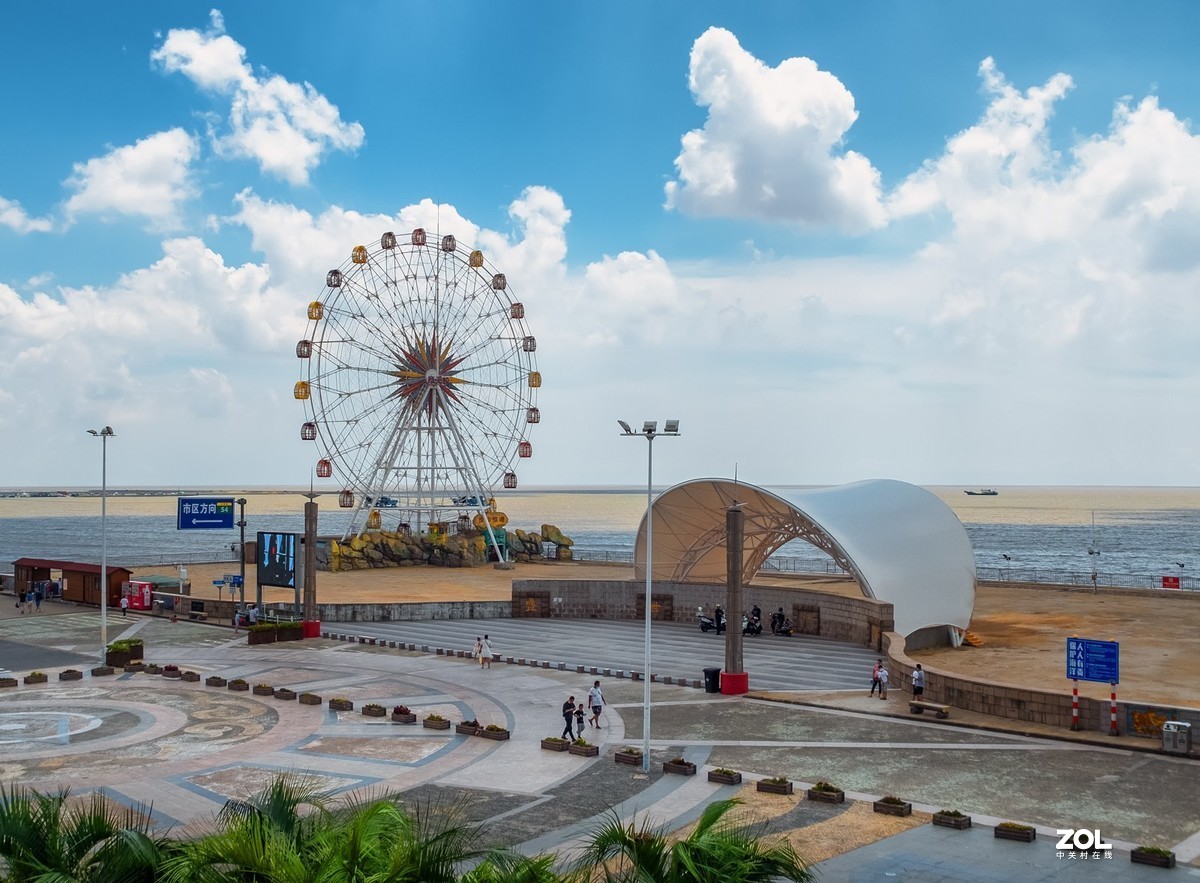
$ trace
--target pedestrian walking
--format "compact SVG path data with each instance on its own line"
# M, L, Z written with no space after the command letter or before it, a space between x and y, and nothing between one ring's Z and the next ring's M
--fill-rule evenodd
M34 603L35 593L31 588L25 595L23 613L28 613L32 614L34 611Z
M490 639L489 635L485 633L481 641L481 666L490 669L493 658L494 651Z
M563 704L562 709L562 714L565 726L562 734L562 738L574 741L575 736L572 730L575 714L575 698L572 694Z
M119 606L123 617L127 616L127 611L129 607L129 599L127 595L122 595Z
M40 613L40 609L44 596L42 589L39 588L34 591L35 611Z
M921 701L925 686L925 673L920 663L918 663L912 673L912 688L914 700Z
M583 727L585 726L586 706L580 701L575 708L575 715L576 731L579 738L582 738Z
M881 660L879 672L880 692L880 699L886 700L889 679L890 675L886 666Z
M249 627L251 627L257 624L259 614L257 604L252 604L247 614L247 620Z
M877 661L872 670L871 677L871 688L869 696L874 696L877 690L881 690L879 675L880 671L883 667L883 661L880 657Z
M594 727L600 728L599 719L605 703L600 686L600 680L595 680L593 687L589 690L588 697L588 701L593 713L590 722Z
M473 649L472 654L478 661L481 670L484 666L483 654L482 647L482 637L477 636Z

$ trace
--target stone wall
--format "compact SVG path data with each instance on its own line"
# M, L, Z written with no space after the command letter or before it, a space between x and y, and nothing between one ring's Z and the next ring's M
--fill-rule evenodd
M1069 729L1072 721L1072 694L1068 691L1040 690L1008 684L983 682L922 664L927 675L924 697L928 700L979 713ZM1200 731L1200 709L1117 702L1117 721L1119 734L1160 739L1162 722L1173 720L1191 723L1194 735ZM894 690L911 693L911 675L916 663L907 656L905 638L893 632L884 635L883 648L889 659L890 684ZM1080 730L1109 733L1111 724L1110 701L1079 696Z

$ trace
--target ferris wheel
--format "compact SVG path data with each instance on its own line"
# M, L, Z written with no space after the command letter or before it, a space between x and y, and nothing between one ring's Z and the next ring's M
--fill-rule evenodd
M490 268L481 251L464 248L453 235L429 236L419 227L408 234L383 233L377 247L355 246L347 263L327 273L323 291L308 307L309 330L295 349L303 367L293 395L306 406L300 437L319 446L316 476L340 480L339 506L355 509L345 535L382 526L381 510L397 516L398 525L419 533L465 511L476 511L494 545L495 541L485 510L497 487L516 488L515 462L533 455L527 432L541 420L535 397L542 380L535 363L536 340L527 330L523 304L511 298L505 275Z

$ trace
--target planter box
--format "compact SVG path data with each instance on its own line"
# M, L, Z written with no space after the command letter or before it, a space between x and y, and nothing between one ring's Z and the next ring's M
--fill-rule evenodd
M145 670L145 665L139 661L132 661L123 665L123 670L128 673L136 673Z
M759 779L756 783L756 791L760 792L786 795L790 795L794 793L794 783L790 781L781 783L777 782L770 782Z
M664 774L672 774L688 776L696 774L696 765L689 763L675 763L668 761L663 763L663 770Z
M320 706L322 703L322 697L316 694L310 693L301 693L298 698L300 704L315 706Z
M477 730L477 735L483 738L495 741L505 741L510 739L510 733L507 729L501 730L489 730L485 727Z
M179 669L171 670L164 669L161 673L162 677L170 679L181 679L182 672Z
M466 735L470 736L475 735L478 731L478 727L461 723L455 724L455 730L456 734Z
M1036 838L1036 830L1031 828L1029 829L1018 829L1004 828L997 825L994 829L994 838L1023 842L1033 842Z
M642 755L626 752L618 751L614 753L614 759L617 764L621 764L635 766L642 766Z
M598 756L599 752L599 745L578 745L573 742L569 744L568 750L570 754L582 757L591 757Z
M229 681L227 684L227 689L233 691L241 692L249 690L250 686L247 682L241 681Z
M95 677L106 676L111 676L115 674L115 669L111 666L106 665L92 668L90 671L91 676ZM15 679L0 679L0 687L7 685L2 682L5 680L13 680L15 686Z
M266 685L255 685L252 690L253 695L260 696L273 696L275 691L273 687Z
M78 670L67 670L58 673L58 681L72 681L81 680L83 677L83 672Z
M383 706L371 704L366 704L361 709L361 714L365 716L381 718L386 716L388 714L387 710Z
M210 687L225 687L227 684L227 680L218 676L210 676L205 679L205 686Z
M968 829L972 827L972 822L971 817L966 815L958 816L952 816L939 813L935 813L932 818L932 822L934 826L945 827L960 830Z
M134 659L131 652L125 651L106 651L105 658L106 665L116 667L123 667Z
M845 799L843 790L839 789L831 791L807 789L806 793L807 799L811 801L839 804L843 803Z
M302 629L278 629L276 633L276 639L278 642L295 641L300 641L303 637L303 633Z
M33 684L43 684L48 682L48 676L44 674L32 675L23 676L23 682L28 685Z
M157 676L161 676L163 670L161 666L152 664L148 665L142 665L141 671L149 675Z
M16 687L19 683L18 679L10 677L0 678L0 688L12 687Z
M396 713L395 712L391 713L391 722L406 724L415 724L417 720L417 717L415 713Z
M329 701L328 706L330 710L337 711L352 711L354 706L352 700L340 699L335 698L330 700Z
M741 772L725 773L718 772L714 770L710 770L707 774L708 781L721 784L732 785L741 784L742 780Z
M1176 858L1174 853L1167 855L1162 855L1155 853L1146 851L1139 848L1134 848L1129 855L1132 863L1148 865L1166 868L1172 868L1176 866Z
M910 816L912 811L912 804L908 802L895 803L882 801L874 801L872 810L876 813L894 816Z
M549 740L551 739L542 739L540 745L543 750L559 752L567 752L571 743L563 739Z
M200 677L199 673L191 671L182 671L180 677L180 679L185 682L200 682Z
M274 629L264 631L252 631L247 633L247 644L252 645L275 643L277 640L277 633Z
M292 690L288 688L279 688L274 691L274 698L286 701L295 701L298 695Z
M427 718L422 721L422 727L437 730L448 730L450 727L450 722L448 719L440 720L431 720Z

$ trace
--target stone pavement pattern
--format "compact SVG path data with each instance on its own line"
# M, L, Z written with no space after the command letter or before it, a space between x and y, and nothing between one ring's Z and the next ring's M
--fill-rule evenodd
M988 829L948 833L927 825L823 863L824 879L859 879L839 869L887 868L928 879L1074 879L1075 867L1054 854L1054 828L1094 827L1120 847L1147 841L1174 847L1186 861L1200 855L1200 763L1108 747L949 727L933 721L710 695L691 688L654 684L651 775L611 762L614 745L641 742L641 683L603 678L609 705L604 729L587 731L603 752L594 760L540 750L539 739L562 730L558 707L569 692L581 698L592 676L505 664L483 672L470 660L324 640L251 647L224 628L133 617L110 628L111 639L127 628L146 641L148 659L202 672L353 699L355 703L407 704L422 717L434 710L455 721L472 718L509 727L513 739L499 743L272 699L134 673L19 688L0 692L0 780L48 790L69 784L75 792L98 788L120 801L152 803L157 820L174 826L209 818L226 799L251 793L280 771L303 770L338 791L374 788L465 798L496 840L530 851L569 850L612 807L625 818L646 812L669 829L688 823L709 801L736 793L736 788L661 773L661 761L681 754L700 765L733 767L752 777L784 775L800 783L833 780L856 799L896 793L926 812L950 805L972 814L980 825L1010 818L1040 825L1039 841L1031 845L992 841ZM93 655L99 615L90 612L0 623L0 639L24 647L26 660L48 652ZM600 629L589 639L609 648L627 643L636 623L590 623ZM1124 853L1086 870L1109 879L1139 879ZM837 815L834 810L803 803L807 824Z

